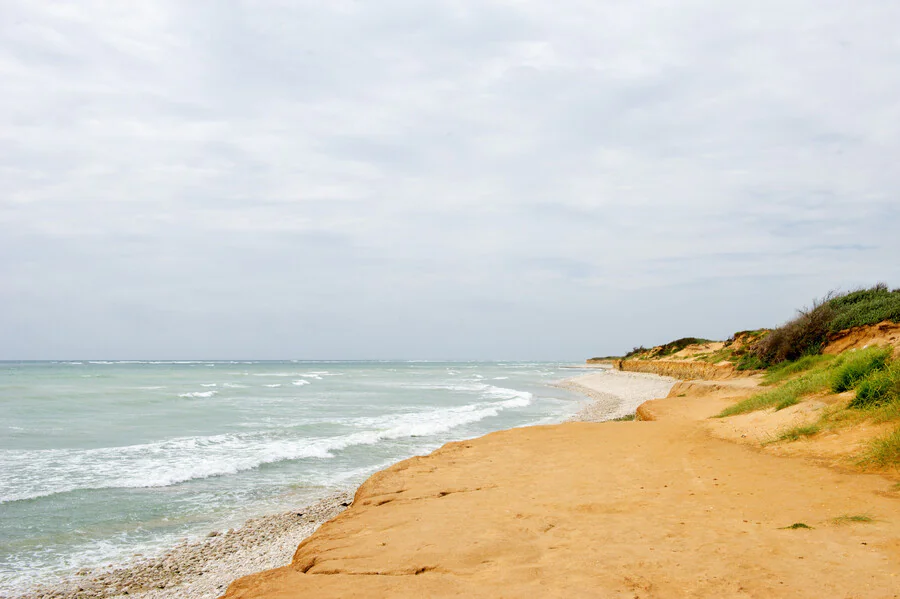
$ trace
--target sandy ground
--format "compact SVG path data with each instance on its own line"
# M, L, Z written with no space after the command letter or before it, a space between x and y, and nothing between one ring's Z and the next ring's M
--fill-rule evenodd
M678 385L670 398L649 402L647 413L656 419L644 422L571 423L514 429L446 446L428 456L409 459L372 476L358 491L351 507L322 527L299 546L291 565L241 579L228 587L228 599L324 597L832 597L900 597L900 496L893 481L881 476L844 472L794 457L781 457L713 436L707 416L720 409L728 386ZM590 381L593 392L608 393L625 379L598 376ZM749 383L734 386L746 394Z

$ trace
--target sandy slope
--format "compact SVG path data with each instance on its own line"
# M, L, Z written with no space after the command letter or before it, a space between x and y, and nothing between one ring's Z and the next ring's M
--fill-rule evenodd
M359 490L352 506L300 545L291 566L240 579L229 588L228 598L373 597L894 597L900 595L900 499L890 480L879 476L843 473L799 459L773 456L712 436L703 415L722 399L701 394L654 402L655 422L571 423L498 432L470 441L450 444L428 456L404 461L371 477ZM864 513L876 519L873 523L837 524L831 518ZM783 529L798 521L814 529Z

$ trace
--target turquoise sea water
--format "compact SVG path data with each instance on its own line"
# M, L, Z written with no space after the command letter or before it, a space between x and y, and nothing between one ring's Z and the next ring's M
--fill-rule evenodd
M559 421L576 411L583 398L547 384L572 374L553 363L321 362L84 362L0 362L0 592L14 592L83 567L122 562L136 553L151 554L182 540L239 524L251 516L277 512L308 504L335 490L353 488L373 472L408 456L430 452L444 443L510 427Z

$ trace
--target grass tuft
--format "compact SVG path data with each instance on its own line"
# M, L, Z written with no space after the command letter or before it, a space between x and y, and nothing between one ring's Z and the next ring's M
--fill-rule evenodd
M813 436L821 431L821 425L814 423L815 424L803 425L792 428L782 433L778 438L779 441L785 440L786 441L796 441L803 437Z
M891 354L891 349L876 347L853 352L845 352L835 365L835 370L831 385L831 391L838 393L852 389L860 382L871 374L884 368Z
M833 518L830 520L833 524L840 525L844 525L854 523L873 523L876 519L866 514L859 514L857 515L844 515Z
M879 468L895 467L900 465L900 428L896 428L892 433L875 439L870 445L860 462L861 465L871 466Z
M632 414L625 415L614 419L612 421L620 422L631 421L635 421L636 419L636 413L632 413Z
M786 408L799 402L802 396L827 389L831 376L830 371L824 367L806 373L800 377L789 381L774 389L756 394L725 409L716 416L720 418L759 410L774 407L778 410Z
M885 368L871 373L858 384L856 397L850 402L849 407L854 408L870 408L900 402L900 360L895 360Z
M779 529L783 530L788 529L794 530L799 529L810 529L814 528L802 522L798 522Z

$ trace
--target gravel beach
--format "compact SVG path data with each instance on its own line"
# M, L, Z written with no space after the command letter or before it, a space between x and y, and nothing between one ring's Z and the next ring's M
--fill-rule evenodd
M320 525L345 509L352 501L352 493L345 492L332 495L314 504L294 511L251 519L238 529L211 532L205 539L177 545L160 556L149 558L137 558L129 564L108 568L85 569L57 584L37 587L25 595L0 595L0 599L100 599L123 597L142 599L213 599L222 595L233 580L249 574L289 564L299 543L314 532Z
M581 393L593 400L571 418L570 421L601 422L633 414L639 405L648 400L666 397L672 387L677 381L673 378L641 373L623 372L610 369L605 369L593 373L560 381L556 386Z

